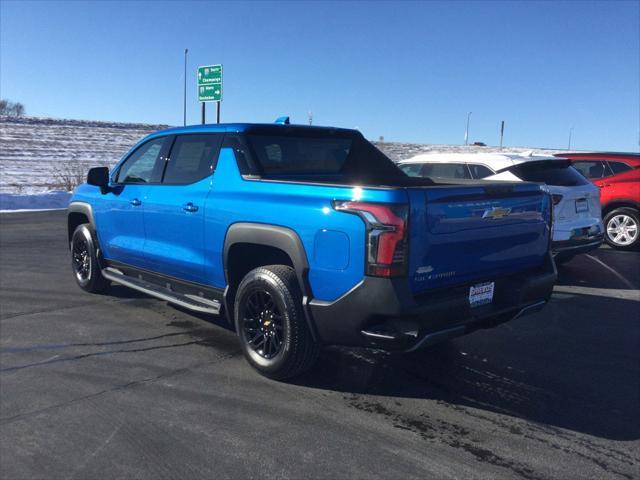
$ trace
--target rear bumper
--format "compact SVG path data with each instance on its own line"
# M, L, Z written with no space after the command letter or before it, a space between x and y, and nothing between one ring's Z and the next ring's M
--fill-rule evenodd
M406 278L390 279L368 277L346 294L334 302L310 301L308 307L319 337L324 343L354 346L365 346L391 350L410 351L483 328L488 328L538 310L549 300L557 277L554 260L549 256L543 266L531 271L485 280L496 281L493 304L470 308L468 298L470 284L443 289L415 296L411 292Z
M586 227L572 229L569 233L567 240L557 240L552 242L552 251L554 255L573 255L588 252L598 248L602 243L604 239L604 233L600 223L599 225L594 225Z

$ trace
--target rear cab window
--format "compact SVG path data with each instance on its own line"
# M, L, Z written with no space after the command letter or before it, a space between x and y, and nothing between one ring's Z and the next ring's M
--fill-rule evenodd
M346 130L323 128L314 129L293 127L284 129L280 127L273 128L265 127L253 129L245 134L250 153L245 162L255 176L270 180L281 180L385 186L411 183L409 177L404 173L386 156L357 132ZM244 157L248 152L241 152Z

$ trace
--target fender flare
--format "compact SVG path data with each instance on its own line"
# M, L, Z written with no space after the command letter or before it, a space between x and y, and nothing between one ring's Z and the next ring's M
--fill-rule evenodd
M267 224L239 222L230 226L225 237L223 256L225 279L229 283L228 260L229 251L233 245L241 243L255 244L277 248L283 251L291 258L302 293L306 296L310 296L310 288L307 279L309 267L305 250L298 235L290 228Z
M223 250L223 260L225 279L227 283L224 294L226 311L231 313L227 300L230 289L229 285L228 256L232 246L238 244L254 244L273 247L283 251L288 255L292 262L302 295L303 311L313 337L317 339L316 331L309 311L308 304L312 297L308 276L309 266L305 249L297 233L289 228L275 225L258 223L239 222L231 225L228 229L225 238ZM233 322L232 317L228 320Z
M96 226L92 208L90 204L83 202L74 201L69 204L67 211L67 224L68 226L69 218L70 214L75 213L80 213L85 215L88 219L94 232L96 232ZM69 236L68 241L71 242L71 236L73 232L69 232Z

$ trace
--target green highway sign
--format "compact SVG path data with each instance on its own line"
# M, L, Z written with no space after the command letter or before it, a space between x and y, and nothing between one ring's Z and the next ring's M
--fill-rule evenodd
M222 100L222 64L198 67L197 75L198 85L198 100L201 102L218 102Z
M216 85L202 85L198 86L198 100L201 102L208 102L221 101L222 97L222 87L221 83Z

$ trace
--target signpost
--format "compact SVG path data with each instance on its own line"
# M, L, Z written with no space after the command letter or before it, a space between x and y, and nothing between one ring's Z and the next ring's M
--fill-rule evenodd
M221 63L216 65L200 66L197 71L198 91L198 99L202 104L202 123L205 124L205 106L206 102L216 102L217 106L217 123L220 123L220 103L222 99L222 67Z

